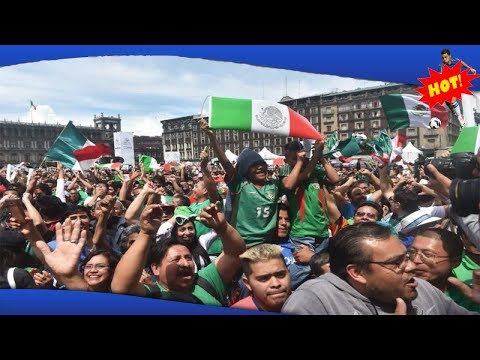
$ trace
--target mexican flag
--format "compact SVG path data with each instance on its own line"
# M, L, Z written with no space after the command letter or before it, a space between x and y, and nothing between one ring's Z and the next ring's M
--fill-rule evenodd
M325 141L325 146L327 151L330 151L337 147L338 147L339 142L338 137L338 133L336 129L331 135L329 135Z
M335 147L331 150L325 154L325 157L334 157L338 159L343 162L347 162L351 159L346 159L354 155L361 154L362 151L360 147L358 139L355 137L351 137L344 140L337 142Z
M46 158L54 161L58 161L62 163L64 167L77 170L82 170L79 163L74 155L74 150L81 149L88 146L96 145L90 141L73 125L72 121L69 121L68 123L59 135L47 153Z
M156 160L152 157L147 155L140 155L139 158L139 163L143 164L146 174L147 173L157 170L160 167Z
M462 129L457 140L452 148L451 153L452 154L466 152L471 152L476 154L479 149L480 145L480 126L474 126L472 127L466 127Z
M449 117L449 112L444 106L437 103L432 109L429 109L428 105L420 101L421 96L409 94L387 94L379 97L381 103L387 119L388 125L390 130L402 129L412 127L417 127L430 128L429 122L434 116L441 120L441 128L443 128L447 125Z
M379 160L384 163L390 164L401 160L401 156L403 152L403 148L405 147L407 138L406 137L405 131L397 131L395 138L391 139L385 130L382 130L376 137L366 143L373 149L372 158Z
M96 160L103 156L111 155L112 151L111 147L107 144L98 144L96 145L92 145L86 146L80 149L74 150L73 153L78 162L81 170L84 171L90 168L94 164Z
M216 129L231 129L252 132L257 132L289 136L308 139L323 140L324 137L313 127L307 119L288 107L284 105L274 102L257 100L215 97L210 97L210 104L209 127Z

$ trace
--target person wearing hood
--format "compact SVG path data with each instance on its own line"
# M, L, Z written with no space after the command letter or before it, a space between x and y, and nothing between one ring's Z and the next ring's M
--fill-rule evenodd
M268 166L264 159L254 150L246 148L239 155L235 169L220 147L213 131L208 127L208 123L203 119L198 122L209 138L214 151L226 173L225 180L229 189L229 196L227 200L226 211L231 206L230 222L238 231L243 238L247 247L258 245L264 243L266 238L275 231L277 220L279 191L281 186L286 189L293 189L298 179L305 157L305 152L299 152L297 156L297 163L292 170L289 181L282 184L279 179L267 179Z
M440 290L425 280L413 277L416 266L414 256L388 228L375 223L366 222L348 226L341 230L330 240L329 247L331 272L304 283L288 298L282 309L283 313L294 314L325 315L380 315L397 314L420 315L452 315L475 314L458 305ZM463 283L463 290L473 300L480 300L480 271L474 273L474 291Z

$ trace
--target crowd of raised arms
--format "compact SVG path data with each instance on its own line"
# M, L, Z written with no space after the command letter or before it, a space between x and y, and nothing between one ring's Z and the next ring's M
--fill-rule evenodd
M36 169L30 179L20 170L14 180L7 181L5 167L0 172L0 288L68 290L106 292L209 305L291 314L327 315L382 314L477 314L480 310L480 170L480 151L469 179L449 179L430 164L414 171L411 164L346 167L335 167L324 156L323 142L316 141L311 154L306 154L302 142L293 140L285 146L285 165L270 166L252 149L243 149L235 163L230 163L205 120L199 121L219 162L211 163L208 151L202 151L198 163L182 163L148 172L142 167L134 167L126 175L120 170L94 167L84 173L66 169L59 163L54 167Z

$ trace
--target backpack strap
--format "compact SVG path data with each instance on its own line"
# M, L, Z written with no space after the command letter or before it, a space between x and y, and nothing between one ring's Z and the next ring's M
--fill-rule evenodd
M206 280L205 278L201 277L198 276L196 283L199 286L203 289L209 294L222 304L223 307L227 307L227 300L219 294L218 293L211 283Z
M10 267L7 272L7 280L9 285L11 289L16 289L16 283L14 277L14 272L16 268L17 267Z

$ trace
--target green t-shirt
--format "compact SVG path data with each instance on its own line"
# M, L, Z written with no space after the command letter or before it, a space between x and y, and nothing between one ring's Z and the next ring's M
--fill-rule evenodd
M201 213L202 209L209 205L211 203L209 199L206 200L200 203L194 203L189 206L189 208L194 214L198 215ZM211 228L209 228L200 222L198 221L194 221L194 224L196 232L196 236L199 237L209 232Z
M326 195L321 187L326 176L326 171L322 166L316 165L314 172L309 179L302 181L296 189L291 191L286 191L290 209L289 214L292 224L290 234L295 237L313 236L314 237L329 237L328 229L329 223L328 214L326 211ZM280 170L279 176L282 178L289 175L293 168L286 163Z
M234 178L228 183L229 190L234 198L231 222L232 226L240 233L248 247L264 243L266 238L276 229L278 207L277 205L280 180L276 179L268 181L260 188L259 188L246 179L236 174Z
M198 276L203 278L210 283L219 295L225 298L228 290L223 281L214 263L212 263L198 271ZM192 294L200 300L203 304L207 305L218 306L222 306L222 304L199 285L195 284ZM152 291L148 285L144 285L146 289L146 297L156 297L152 295ZM168 291L165 289L157 282L156 285L162 294L168 294Z
M472 285L472 274L473 270L480 269L480 266L474 262L469 258L464 251L462 258L462 260L459 266L452 270L453 276L461 281L471 287ZM462 293L458 289L453 286L449 286L445 294L449 297L459 305L471 311L480 312L480 305L464 297Z

